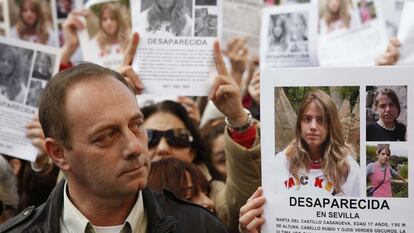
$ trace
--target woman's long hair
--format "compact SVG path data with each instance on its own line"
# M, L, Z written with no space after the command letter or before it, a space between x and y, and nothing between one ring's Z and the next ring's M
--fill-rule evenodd
M323 119L328 127L328 135L326 140L323 144L323 158L321 168L326 177L328 182L334 185L334 193L342 193L342 186L346 181L350 169L346 156L352 153L352 149L346 144L341 124L338 116L338 112L335 104L329 95L322 91L318 90L308 93L302 102L299 111L296 124L296 136L293 142L287 148L286 153L289 163L289 171L298 181L301 172L305 171L308 172L311 162L310 156L308 152L308 146L302 137L301 130L301 121L305 108L311 103L315 103L321 110L323 114Z
M171 24L170 24L174 34L178 36L182 34L182 30L183 30L186 24L186 15L188 11L187 10L186 6L184 4L183 0L175 0L174 4L171 11ZM161 18L164 13L162 11L159 5L158 4L158 0L155 0L154 3L149 10L147 18L148 21L150 26L154 27L161 24L162 22Z
M125 19L123 18L120 5L116 3L105 3L101 5L99 19L99 25L100 29L96 35L97 41L99 46L102 51L106 51L109 50L113 42L113 38L117 42L121 44L122 50L125 50L128 43L128 38L130 31ZM105 11L109 11L115 19L117 23L117 30L115 36L109 35L103 30L101 23L103 14Z
M328 29L329 30L327 31L332 30L331 25L333 23L338 20L342 20L343 23L346 29L350 27L351 18L349 6L347 2L345 2L349 0L339 0L340 4L338 12L334 13L332 13L329 9L329 2L333 0L326 0L324 15L325 15L324 18L326 22Z
M30 35L30 31L34 30L37 37L39 41L38 42L42 44L47 44L50 34L49 36L48 29L48 23L47 23L45 15L42 9L42 3L38 0L22 0L20 7L20 16L18 21L16 25L17 32L20 38L25 39L29 37ZM31 9L36 13L37 17L35 24L33 29L30 25L25 24L27 23L23 21L23 9L25 4L29 4Z

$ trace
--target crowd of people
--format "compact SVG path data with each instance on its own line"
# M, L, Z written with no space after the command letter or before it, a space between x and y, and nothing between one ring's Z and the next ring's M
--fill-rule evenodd
M101 50L109 52L115 44L122 49L122 64L116 71L93 63L72 64L70 60L79 46L77 32L85 27L80 18L91 12L72 10L63 23L64 43L62 47L61 71L49 80L40 99L32 102L40 108L38 114L26 127L26 135L37 149L36 161L29 162L15 158L11 155L0 155L0 224L0 232L130 232L260 232L260 226L264 223L263 210L265 199L261 186L260 141L260 76L258 59L251 58L244 38L235 38L229 42L227 48L222 48L219 42L214 42L214 58L217 74L207 97L180 97L177 101L167 100L147 106L139 106L136 99L145 88L131 65L139 43L139 34L130 32L122 23L116 4L106 2L99 13L99 30L93 39ZM360 196L360 175L354 152L345 139L335 102L327 93L319 90L307 93L299 107L293 141L277 155L285 179L299 181L303 177L324 177L331 188L320 191L301 183L294 183L286 188L288 192L308 192L337 196ZM406 141L406 126L397 120L401 110L399 97L389 87L376 90L372 109L378 113L378 119L367 125L367 141ZM142 13L146 31L153 33L171 33L175 36L187 36L192 34L191 22L184 0L156 0ZM48 45L54 44L49 25L44 23L37 0L23 0L21 4L21 18L12 30L12 36ZM306 22L301 14L291 14L284 18L273 16L269 47L281 52L287 49L286 40L299 41L308 40L300 33L306 30ZM368 164L366 170L373 187L372 197L391 197L391 176L406 181L389 165L390 149L385 146L377 148L377 162ZM18 101L20 90L26 88L15 74L16 58L14 52L0 46L0 96ZM330 13L323 16L321 33L352 27L352 19L347 13L347 0L326 0L326 6ZM398 59L399 40L392 39L386 51L376 61L377 65L393 65ZM50 75L51 57L39 56L33 75L46 80ZM201 118L211 115L207 104L213 104L221 113L220 117L209 118L202 126ZM207 25L206 13L200 12L200 24ZM195 1L209 6L209 1ZM291 33L286 32L288 22ZM231 62L226 66L225 57Z

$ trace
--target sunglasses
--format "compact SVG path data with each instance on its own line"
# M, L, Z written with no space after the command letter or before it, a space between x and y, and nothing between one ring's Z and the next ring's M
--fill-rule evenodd
M173 147L180 148L185 148L190 147L192 142L193 142L193 138L188 130L183 128L177 128L173 129L170 129L165 131L161 131L152 129L147 129L148 139L148 147L153 147L158 145L161 140L162 137L165 137L166 140L169 145Z

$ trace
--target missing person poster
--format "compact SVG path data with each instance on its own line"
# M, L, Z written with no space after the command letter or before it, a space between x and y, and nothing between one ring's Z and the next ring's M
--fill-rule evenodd
M382 54L386 47L388 42L387 30L385 24L381 2L373 0L343 0L339 1L325 0L319 0L319 61L321 66L360 66L373 65L376 57Z
M362 67L358 68L301 68L265 69L261 71L262 151L262 176L263 194L266 199L264 206L264 223L261 233L314 233L337 232L408 233L414 229L414 200L412 179L414 174L411 164L414 157L414 149L411 145L414 137L414 129L412 120L414 92L413 67Z
M121 65L123 60L124 54L131 37L131 29L130 12L128 6L128 1L95 1L94 4L89 7L90 12L85 19L85 23L86 27L82 30L78 32L82 54L84 60L98 64L108 68L115 69Z
M149 94L168 95L181 95L200 96L207 95L210 84L209 79L211 74L215 71L213 51L213 43L217 38L221 38L222 0L170 0L166 1L154 0L131 1L131 13L133 30L139 32L140 36L139 47L133 62L134 69L139 73L145 87L145 92Z
M414 49L414 14L413 16L414 8L414 1L405 1L404 8L402 13L400 25L398 33L398 38L402 46L399 48L400 56L396 64L397 65L414 65L414 53L413 55Z
M243 38L247 38L247 46L249 50L249 53L255 56L259 56L260 29L262 10L265 4L264 4L263 0L224 0L223 5L223 42L225 45L232 39L236 37Z
M37 110L39 98L46 85L46 83L59 68L60 54L59 49L21 41L17 41L9 38L0 38L0 153L5 154L27 160L35 161L36 155L36 149L32 145L30 140L25 136L26 132L25 126L34 116Z
M317 49L317 8L315 0L313 3L278 6L265 8L263 11L261 37L261 50L260 54L261 60L261 68L293 67L296 66L318 66Z

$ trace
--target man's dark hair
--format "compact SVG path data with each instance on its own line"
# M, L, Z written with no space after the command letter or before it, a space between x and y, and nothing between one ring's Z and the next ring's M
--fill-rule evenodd
M96 80L100 79L103 81L102 77L112 77L118 80L130 89L129 85L125 80L122 75L115 71L92 63L83 63L62 71L58 73L52 78L48 82L44 91L40 99L39 108L39 118L45 137L54 138L63 144L66 148L71 149L71 142L69 132L67 114L65 110L67 92L74 85L86 80Z

